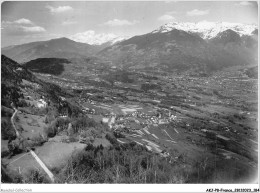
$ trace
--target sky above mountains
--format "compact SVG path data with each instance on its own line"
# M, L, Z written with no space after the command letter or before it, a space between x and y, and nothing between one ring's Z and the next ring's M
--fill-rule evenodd
M162 25L166 23L175 21L180 22L198 22L202 21L219 22L226 22L252 24L258 24L258 7L256 2L252 1L199 1L195 2L161 1L147 2L129 1L128 2L118 1L110 2L106 1L98 2L100 1L70 2L61 1L53 2L25 2L21 1L19 2L3 2L1 5L1 47L20 44L35 41L46 40L61 37L73 38L83 42L92 39L99 39L106 41L121 36L131 36L144 34L152 31Z

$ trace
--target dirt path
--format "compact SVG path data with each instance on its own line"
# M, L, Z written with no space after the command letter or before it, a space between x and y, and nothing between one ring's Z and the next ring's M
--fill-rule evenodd
M41 160L31 149L30 152L32 155L42 168L47 174L48 175L52 182L54 182L54 175L52 173Z
M52 173L45 165L41 160L31 149L27 148L31 154L35 159L37 162L47 174L48 175L52 182L54 182L54 175ZM11 118L11 122L13 126L13 127L15 130L17 138L21 138L20 139L22 138L15 125L13 120L15 116L18 111L14 106L13 108L15 111Z
M16 135L19 139L20 138L20 134L16 128L16 127L13 120L15 116L18 111L16 108L14 108L15 112L13 114L11 118L11 122L13 126L14 130L15 128Z

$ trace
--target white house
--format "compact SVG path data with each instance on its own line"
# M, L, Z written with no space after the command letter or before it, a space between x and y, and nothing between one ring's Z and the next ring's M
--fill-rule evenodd
M39 108L43 108L47 107L47 103L42 99L39 99L37 103L37 107Z

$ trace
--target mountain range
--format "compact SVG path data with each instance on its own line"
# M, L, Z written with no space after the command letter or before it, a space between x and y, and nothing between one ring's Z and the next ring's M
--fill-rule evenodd
M57 39L53 39L46 41L42 41L29 43L15 46L11 46L4 48L2 48L2 54L3 54L12 59L20 63L22 63L39 58L76 58L92 56L93 55L104 48L104 46L100 45L91 45L84 43L76 42L67 38L59 38Z
M208 28L208 32L205 28L195 29L196 25L192 23L171 23L160 27L159 29L143 35L133 37L129 39L107 48L98 53L99 57L109 58L115 65L135 69L145 68L146 69L174 71L186 71L188 70L200 72L209 72L230 66L257 63L257 58L258 32L256 27L245 25L244 29L242 28L242 24L235 27L232 24L228 25L226 23L216 24L217 28ZM210 34L210 32L217 35L207 38L206 34ZM204 31L204 34L198 32ZM220 31L216 34L216 30Z
M107 42L100 45L93 45L76 42L67 38L60 38L47 41L35 42L6 48L2 48L2 53L11 58L19 62L27 62L34 59L41 58L77 58L95 56L106 61L110 61L114 65L131 69L145 69L175 71L209 72L230 66L257 63L258 33L257 25L250 25L230 23L223 22L219 23L208 22L190 23L173 22L164 25L149 33L132 37L115 43Z
M238 23L218 22L210 22L204 21L202 22L195 23L185 22L187 23L179 22L171 22L164 25L153 31L151 32L154 33L165 33L173 30L174 29L182 30L191 33L195 33L197 34L204 39L210 39L215 37L222 32L226 31L227 30L231 30L235 32L241 36L246 35L253 35L257 29L257 26L255 25L244 24Z

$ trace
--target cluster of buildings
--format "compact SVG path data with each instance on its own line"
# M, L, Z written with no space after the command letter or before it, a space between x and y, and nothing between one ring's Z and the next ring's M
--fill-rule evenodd
M110 128L119 132L127 133L135 131L143 128L150 125L157 126L161 124L166 124L173 121L177 118L176 116L171 114L171 111L167 110L168 111L163 111L160 109L161 112L156 112L150 115L140 111L136 111L132 113L130 113L126 115L117 115L119 116L114 115L108 116L104 118L102 122L108 124Z

